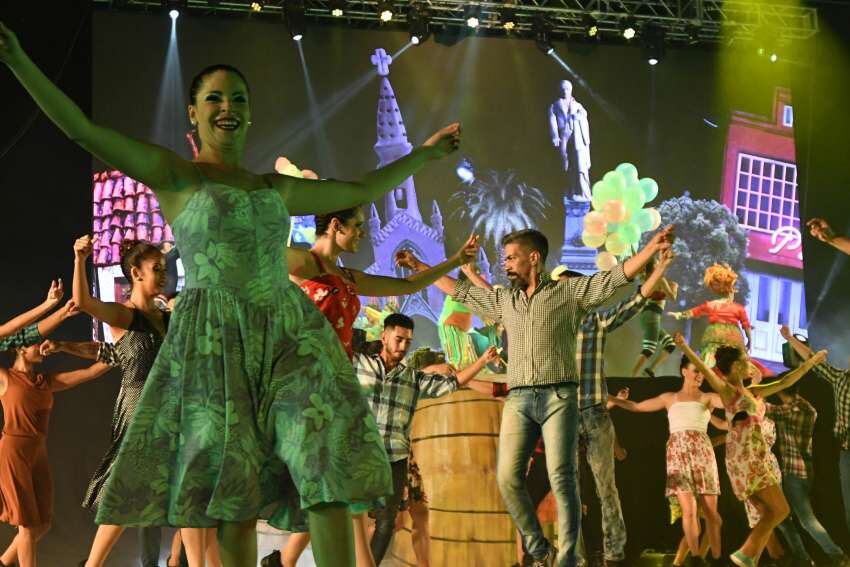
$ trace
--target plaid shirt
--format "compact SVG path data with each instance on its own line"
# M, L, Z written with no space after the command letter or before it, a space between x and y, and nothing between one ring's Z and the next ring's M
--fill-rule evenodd
M639 291L630 297L607 309L596 311L589 314L582 321L576 339L578 346L577 361L581 374L579 397L580 408L584 409L607 402L608 392L604 374L604 352L607 333L616 329L640 313L647 300Z
M778 453L782 475L794 475L803 479L809 478L812 473L812 440L817 413L814 407L807 400L797 395L793 401L781 405L766 403L766 416L774 421L776 428L776 441L773 449Z
M0 351L4 351L12 348L29 346L40 343L43 339L39 332L37 323L22 329L4 338L0 339Z
M420 370L401 364L387 372L383 361L379 355L356 354L353 361L358 380L369 402L391 463L408 458L410 451L409 431L414 411L419 398L434 398L449 394L457 390L459 386L456 377L425 373Z
M834 404L835 412L834 435L839 442L842 450L850 450L850 370L840 369L824 362L813 367L813 371L832 385L834 393Z
M463 303L479 316L500 322L504 325L508 339L508 383L510 388L551 385L566 382L579 382L576 352L576 335L583 319L590 310L610 298L618 288L628 283L622 264L612 270L597 273L592 276L577 277L554 281L544 274L531 297L527 296L524 289L511 289L497 288L489 290L471 286L470 281L457 281L453 298Z

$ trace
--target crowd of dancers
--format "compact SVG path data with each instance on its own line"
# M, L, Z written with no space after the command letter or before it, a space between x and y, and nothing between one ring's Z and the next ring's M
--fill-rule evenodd
M718 469L706 430L713 409L723 409L727 471L737 498L745 503L752 532L728 558L739 567L755 566L778 527L794 560L806 561L789 509L837 565L847 559L814 519L807 497L814 409L795 392L796 382L812 368L832 383L836 391L836 436L850 452L848 372L831 366L783 328L782 333L802 357L798 367L766 385L767 370L748 358L749 326L744 308L734 301L736 275L725 265L710 266L704 281L720 298L673 316L709 318L698 354L660 325L666 299L676 297L677 286L663 277L673 260L673 226L658 230L643 248L615 268L588 276L565 270L547 272L548 239L533 228L513 232L502 241L503 266L511 287L492 286L473 269L479 242L474 235L447 261L431 268L407 251L392 260L413 271L408 278L386 278L339 266L339 255L356 251L365 223L359 206L374 201L427 164L456 150L462 133L457 123L442 129L408 155L353 182L254 174L241 166L251 119L251 91L241 71L223 64L203 69L191 82L189 119L201 144L194 162L94 123L33 64L9 29L0 24L0 57L48 117L73 141L106 163L152 188L171 227L185 267L185 288L165 310L158 300L167 279L163 251L147 242L126 241L120 252L121 269L132 290L123 302L103 302L91 295L85 272L93 241L86 235L75 241L72 299L62 305L62 281L52 284L45 302L0 327L3 349L13 349L14 363L0 371L5 430L0 441L0 520L18 527L16 538L0 557L0 565L35 566L37 545L52 520L52 490L45 443L54 391L73 387L117 368L122 381L111 424L111 444L87 488L82 505L96 509L97 531L85 567L101 566L126 527L141 527L143 564L157 564L162 526L178 527L168 565L184 560L190 566L257 566L256 520L293 532L285 549L263 559L264 566L293 565L309 540L318 566L379 565L388 549L402 506L418 521L417 557L427 566L427 509L411 451L410 428L418 399L447 395L464 386L504 398L496 475L501 495L518 531L522 561L535 566L575 566L582 562L577 461L581 442L601 501L606 565L625 564L626 531L614 477L616 439L608 408L668 412L667 494L683 519L684 547L701 562L700 515L705 517L709 563L721 564ZM357 296L396 296L415 292L433 284L448 294L439 329L446 358L405 362L415 333L412 319L398 312L385 317L379 344L357 344L353 326L361 305ZM653 376L657 363L678 347L682 350L682 390L635 403L623 391L610 397L605 383L605 344L608 333L639 315L645 336L635 368ZM47 337L66 319L82 312L108 325L115 343L50 341ZM529 478L547 483L557 505L557 548L544 536L529 489ZM310 250L286 247L291 215L316 214L317 242ZM43 375L37 368L45 356L62 351L93 361L84 369ZM848 244L819 219L810 223L811 233L845 251ZM614 307L596 309L637 278L641 286ZM487 367L504 367L504 385L474 380ZM850 499L850 465L841 466L845 497ZM472 313L488 323L485 329L471 330ZM768 403L764 398L779 393L782 404ZM714 393L699 388L706 379ZM770 450L777 443L780 462Z

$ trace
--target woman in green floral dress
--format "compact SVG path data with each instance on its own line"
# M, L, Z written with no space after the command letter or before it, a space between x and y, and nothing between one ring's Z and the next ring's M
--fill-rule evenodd
M168 332L118 456L97 515L97 522L129 526L168 525L181 527L191 567L203 566L204 528L218 526L222 560L225 566L256 566L255 521L267 517L274 526L298 529L307 513L317 564L336 567L354 564L348 503L369 501L391 491L390 468L374 422L346 356L327 321L304 294L288 280L283 246L289 230L290 215L325 213L375 200L431 161L451 153L459 145L460 129L456 123L439 131L419 149L356 182L313 181L273 174L259 175L242 168L245 139L251 123L250 89L240 71L220 64L203 70L191 84L189 116L202 144L195 162L186 161L164 148L139 141L94 123L29 60L12 32L0 23L0 56L44 112L69 137L104 162L154 189L172 229L186 269L186 286L176 304Z

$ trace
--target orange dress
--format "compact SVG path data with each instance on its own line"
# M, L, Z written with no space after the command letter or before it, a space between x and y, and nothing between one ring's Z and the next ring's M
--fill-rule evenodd
M49 466L46 443L49 420L53 405L53 393L47 376L40 374L33 376L9 368L7 389L2 398L4 426L0 443L0 521L16 526L36 526L49 523L52 515L53 487Z

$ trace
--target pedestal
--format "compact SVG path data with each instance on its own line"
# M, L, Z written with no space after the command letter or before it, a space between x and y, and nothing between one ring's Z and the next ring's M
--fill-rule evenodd
M583 229L583 218L590 211L591 203L587 201L578 201L564 195L563 200L565 211L565 221L564 242L561 250L560 263L566 265L569 269L588 274L595 273L598 269L595 262L598 250L585 247L581 240Z

